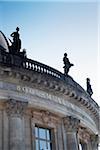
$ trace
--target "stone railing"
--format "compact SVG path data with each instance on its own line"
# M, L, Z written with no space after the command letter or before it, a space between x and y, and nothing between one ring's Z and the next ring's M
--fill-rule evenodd
M38 62L27 58L25 57L23 57L23 54L21 57L21 53L18 55L13 55L4 51L0 51L0 64L6 64L8 66L14 66L30 70L35 71L40 73L44 73L54 77L59 78L59 79L64 78L64 74L62 74L62 73L55 69L53 69L53 68Z
M51 76L55 77L59 79L63 79L64 77L64 75L60 72L57 70L53 68L38 62L27 58L22 60L24 61L23 62L22 67L26 69L32 70L38 72L42 74L45 73L43 74L47 74Z

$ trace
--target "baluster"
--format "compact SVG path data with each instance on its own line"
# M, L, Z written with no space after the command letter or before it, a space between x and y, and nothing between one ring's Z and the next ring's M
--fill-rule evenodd
M26 62L26 68L28 68L28 62Z
M36 64L36 72L38 68L38 67Z
M39 71L41 74L41 67L39 65Z
M52 76L56 77L55 76L55 73L53 72Z
M33 71L35 67L35 64L33 64Z
M43 74L44 72L44 67L43 69Z
M39 66L37 66L37 72L39 72Z
M36 71L36 65L34 65L34 71Z
M28 69L30 69L30 62L28 62Z
M43 69L44 68L40 67L40 72L43 73Z
M33 71L33 64L31 62L31 68Z
M45 69L45 73L47 73L47 69Z
M44 69L44 74L46 71L44 67Z
M45 68L46 72L47 74L48 72L47 68L46 70Z
M40 65L40 73L42 73L42 69Z

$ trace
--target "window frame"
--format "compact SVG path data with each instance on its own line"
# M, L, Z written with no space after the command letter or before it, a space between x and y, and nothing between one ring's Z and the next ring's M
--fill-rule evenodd
M38 150L42 150L40 148L40 142L43 141L46 143L46 147L49 142L50 146L50 150L53 150L53 146L54 140L53 141L54 133L54 129L50 128L51 127L42 126L38 124L35 124L34 128L35 127L34 131L35 129L35 150L36 148L36 139L38 142ZM39 132L40 129L44 129L45 131L45 138L41 138ZM50 139L47 138L47 131L49 131L49 137ZM36 127L37 129L37 134L39 135L36 135Z

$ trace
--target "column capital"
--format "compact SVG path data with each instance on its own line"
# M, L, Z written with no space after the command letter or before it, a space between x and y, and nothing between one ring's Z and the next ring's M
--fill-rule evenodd
M15 116L19 117L23 115L24 112L26 107L27 107L28 103L26 102L16 100L12 99L10 99L10 100L6 102L6 111L9 116Z
M77 132L79 126L80 120L71 116L68 116L64 118L64 125L67 132Z

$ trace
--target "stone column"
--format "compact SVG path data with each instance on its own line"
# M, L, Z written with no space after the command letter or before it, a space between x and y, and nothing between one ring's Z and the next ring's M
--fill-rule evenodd
M66 141L67 145L67 150L79 150L79 147L77 134L79 123L80 121L78 119L71 117L73 116L69 116L65 118L64 119L64 124L66 133L66 137L67 143Z
M13 100L9 100L7 103L7 113L9 117L9 150L25 150L24 140L23 127L23 114L25 109L27 105L27 104L28 103L19 101Z

